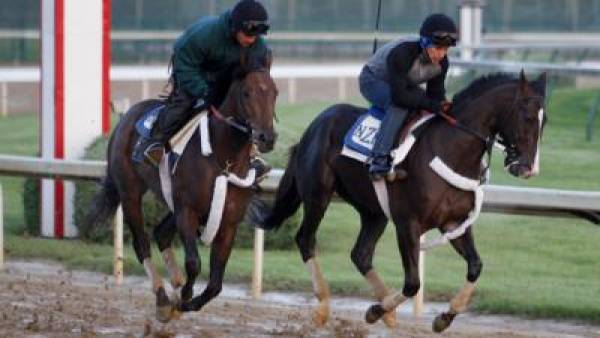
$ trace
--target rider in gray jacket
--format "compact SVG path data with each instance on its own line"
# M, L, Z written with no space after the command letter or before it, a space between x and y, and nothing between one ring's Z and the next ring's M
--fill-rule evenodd
M371 57L363 68L359 78L360 93L372 104L386 111L373 150L373 155L369 171L371 177L375 180L385 177L391 170L391 159L390 152L397 135L409 113L413 111L425 110L435 113L448 110L449 106L445 99L445 80L448 68L447 52L450 46L455 46L458 38L456 26L450 18L443 14L433 14L426 18L421 27L419 40L414 41L406 40L398 40L390 42L382 47ZM396 177L403 177L407 174L402 170L397 170ZM426 84L425 89L421 88L421 84Z

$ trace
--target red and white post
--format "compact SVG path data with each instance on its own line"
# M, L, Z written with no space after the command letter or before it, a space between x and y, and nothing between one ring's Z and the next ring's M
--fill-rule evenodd
M89 145L93 139L102 134L108 134L110 129L110 7L111 0L41 0L41 105L42 109L40 126L41 156L47 159L74 159L83 157L85 147ZM43 236L59 238L77 236L77 229L72 222L74 186L72 182L43 179L41 190L41 232Z

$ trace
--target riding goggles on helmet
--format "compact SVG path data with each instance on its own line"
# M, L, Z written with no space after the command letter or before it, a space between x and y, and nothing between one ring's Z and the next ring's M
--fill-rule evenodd
M270 27L268 21L262 21L248 20L250 21L246 21L242 22L241 27L241 31L248 35L253 36L266 34Z
M455 46L458 39L458 33L444 32L436 31L431 34L431 39L433 43L434 44L440 46Z

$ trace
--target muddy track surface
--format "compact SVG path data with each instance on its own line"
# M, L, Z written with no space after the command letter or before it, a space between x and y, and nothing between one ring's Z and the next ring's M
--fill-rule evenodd
M600 337L600 327L567 322L527 320L504 316L489 316L467 315L459 317L448 331L440 335L431 333L431 321L439 309L431 306L421 318L415 320L409 312L398 313L398 326L390 330L382 323L368 325L363 321L364 311L369 304L366 300L336 299L332 304L332 315L327 325L318 329L311 323L311 309L314 302L310 295L294 294L266 294L261 301L252 301L243 287L227 286L222 294L199 312L186 314L179 319L163 325L154 319L154 299L147 281L139 277L128 277L122 286L115 286L111 277L97 273L70 271L55 263L39 262L9 261L0 276L0 337L355 337Z

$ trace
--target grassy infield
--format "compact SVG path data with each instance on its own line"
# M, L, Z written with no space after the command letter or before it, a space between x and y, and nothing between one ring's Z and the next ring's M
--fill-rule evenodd
M475 228L476 241L484 263L484 268L472 309L483 312L506 313L538 317L581 319L600 323L600 228L581 220L483 214ZM596 92L589 91L556 90L549 108L550 121L547 127L543 144L541 176L528 181L515 180L502 171L497 153L493 164L492 183L573 189L600 190L600 128L596 127L596 139L590 143L584 141L585 117ZM23 236L22 178L1 178L5 199L6 246L9 258L19 257L53 259L72 267L111 272L112 246L83 243L75 240L56 241ZM336 294L370 295L367 285L348 258L358 230L357 214L346 205L336 204L330 208L318 234L320 259L326 277ZM426 258L426 298L435 300L448 299L462 285L466 271L465 263L448 247L433 250ZM265 257L265 286L270 289L307 291L311 289L310 279L295 248L288 251L268 252ZM280 121L278 127L281 136L275 153L268 157L278 167L284 166L286 148L297 140L307 124L327 104L315 104L290 106L282 104L279 109ZM34 155L37 151L37 122L34 116L6 117L0 124L0 153ZM401 264L391 225L380 242L376 252L375 266L390 286L401 288L403 279ZM229 262L226 278L228 282L249 280L252 266L252 250L236 249ZM126 274L143 274L143 268L136 262L131 248L127 246L125 268ZM201 253L203 260L203 279L207 271L207 250L203 246Z

